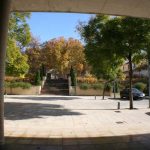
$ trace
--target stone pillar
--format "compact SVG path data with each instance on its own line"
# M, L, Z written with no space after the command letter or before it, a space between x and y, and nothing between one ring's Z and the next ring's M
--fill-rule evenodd
M3 92L4 88L4 81L5 67L5 63L6 47L7 37L8 25L10 9L10 0L0 0L0 146L4 144L4 93L3 95L4 91Z

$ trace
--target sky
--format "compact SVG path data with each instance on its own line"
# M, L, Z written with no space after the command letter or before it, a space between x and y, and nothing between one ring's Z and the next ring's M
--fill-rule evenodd
M72 37L80 40L81 38L79 34L76 30L76 26L77 26L79 21L87 22L90 18L91 16L90 14L86 14L68 13L33 13L32 12L31 17L28 21L31 31L32 35L36 37L42 42L48 41L48 40L59 37L63 36L66 38Z

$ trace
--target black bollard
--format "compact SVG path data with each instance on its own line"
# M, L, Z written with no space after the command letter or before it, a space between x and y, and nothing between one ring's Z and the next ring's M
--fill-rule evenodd
M120 109L120 102L118 102L118 109Z

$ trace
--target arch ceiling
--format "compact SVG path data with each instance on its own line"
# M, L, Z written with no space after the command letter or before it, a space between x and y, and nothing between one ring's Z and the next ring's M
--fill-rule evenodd
M150 0L12 0L12 11L29 12L65 12L84 13L91 13L95 14L98 13L114 15L121 15L137 17L150 18Z

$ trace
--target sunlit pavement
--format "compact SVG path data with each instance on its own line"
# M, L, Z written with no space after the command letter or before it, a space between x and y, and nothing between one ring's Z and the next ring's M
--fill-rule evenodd
M129 101L125 100L114 99L107 96L104 101L101 97L90 96L88 97L81 97L77 96L73 97L61 96L15 96L5 95L5 130L6 144L4 147L5 149L20 150L28 149L57 150L88 150L119 149L135 149L137 150L150 149L150 109L148 108L149 102L148 100L142 100L134 101L134 109L129 111ZM117 109L118 105L118 102L120 102L120 110Z

